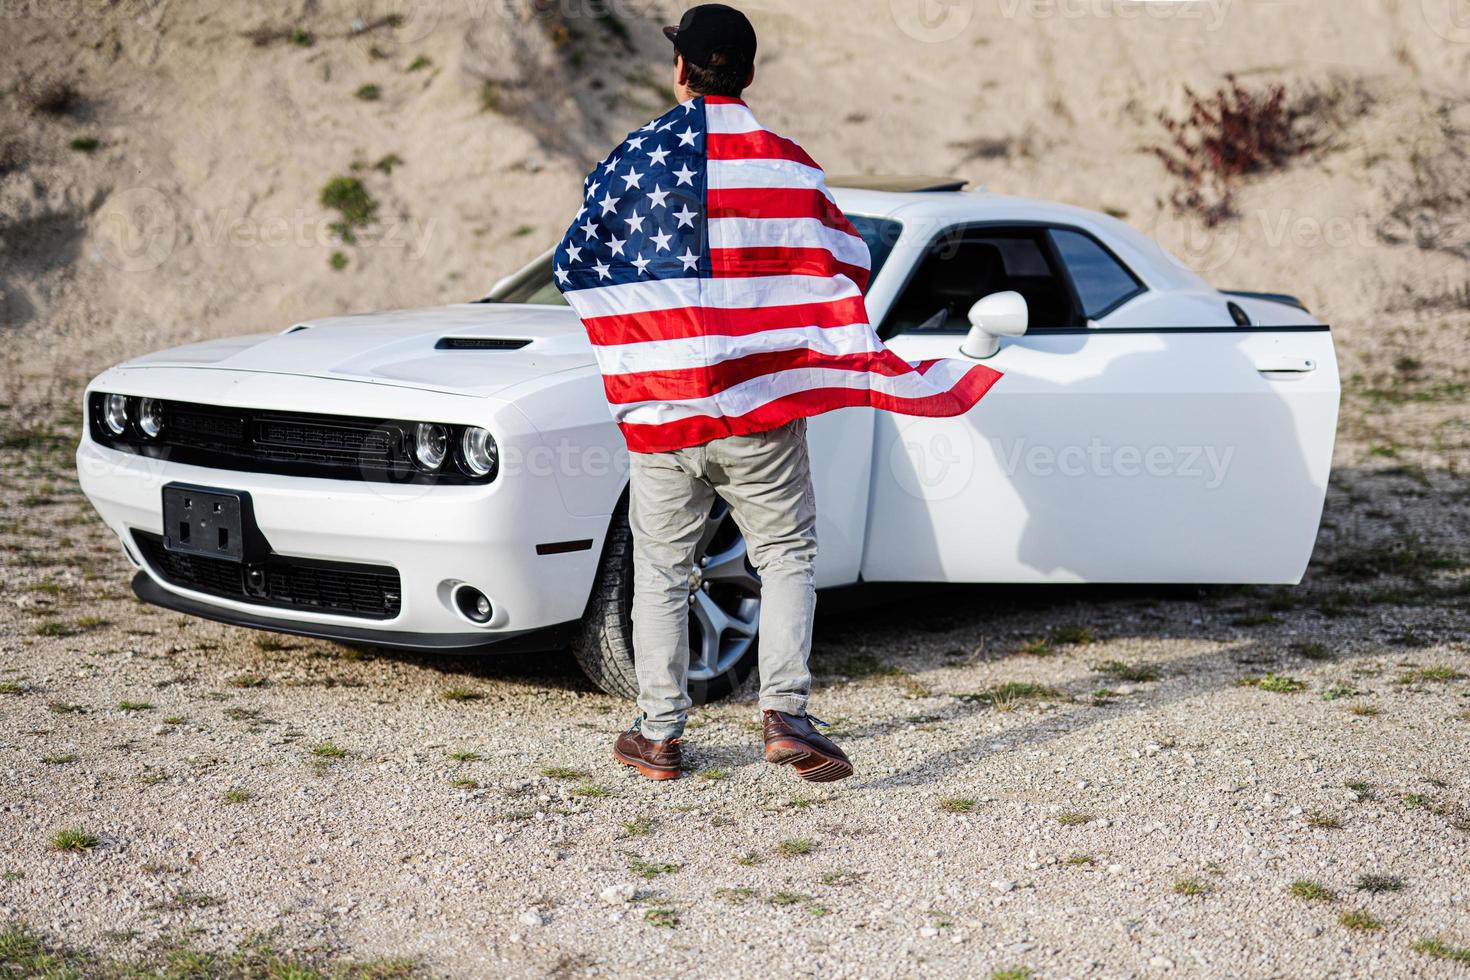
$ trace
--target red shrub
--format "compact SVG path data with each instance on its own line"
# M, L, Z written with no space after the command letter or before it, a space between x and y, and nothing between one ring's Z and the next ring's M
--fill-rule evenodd
M1169 171L1181 180L1182 184L1169 199L1178 212L1198 213L1210 227L1233 215L1233 190L1240 177L1282 167L1292 157L1310 147L1295 131L1296 112L1287 104L1284 86L1276 84L1257 94L1246 89L1231 75L1226 75L1227 85L1206 97L1185 86L1188 108L1180 119L1160 111L1159 120L1171 136L1170 144L1151 148Z

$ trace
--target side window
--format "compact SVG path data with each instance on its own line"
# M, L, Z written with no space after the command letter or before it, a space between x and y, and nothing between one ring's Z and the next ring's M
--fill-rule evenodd
M902 233L902 225L894 220L849 213L845 215L853 225L868 247L870 254L870 267L869 284L875 281Z
M1036 227L978 227L949 231L935 240L892 308L881 333L885 337L908 332L963 332L969 329L968 311L976 301L992 293L1009 290L1021 293L1027 301L1033 329L1043 329L1080 325L1070 290L1053 257L1045 228Z
M1056 228L1050 231L1052 241L1071 278L1086 317L1094 319L1105 315L1142 290L1141 284L1126 268L1093 238L1075 230Z

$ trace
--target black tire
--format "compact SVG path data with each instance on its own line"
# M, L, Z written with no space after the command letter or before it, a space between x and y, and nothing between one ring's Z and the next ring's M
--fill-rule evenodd
M627 502L625 498L612 517L599 570L577 638L573 641L572 651L576 661L593 684L608 694L633 700L639 694L635 669L631 612L634 586L633 563L633 538L627 515ZM706 704L727 697L745 681L758 662L758 639L757 635L734 661L719 673L706 678L690 676L689 693L694 704ZM717 504L718 520L727 520L728 511ZM696 618L691 615L692 629L699 629Z

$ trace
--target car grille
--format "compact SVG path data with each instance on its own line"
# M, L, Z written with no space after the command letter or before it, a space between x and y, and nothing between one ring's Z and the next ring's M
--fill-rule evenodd
M330 562L271 555L264 560L250 565L204 556L166 551L160 535L133 530L134 539L150 569L168 584L225 598L265 606L302 609L383 620L397 616L401 607L400 577L396 570L387 566ZM257 588L247 589L245 573L248 567L264 573Z
M406 454L397 452L404 444L404 434L399 424L368 419L283 413L271 413L174 402L165 402L163 430L157 445L186 451L193 450L246 462L262 463L303 464L334 468L379 470L391 468L396 459L406 462Z

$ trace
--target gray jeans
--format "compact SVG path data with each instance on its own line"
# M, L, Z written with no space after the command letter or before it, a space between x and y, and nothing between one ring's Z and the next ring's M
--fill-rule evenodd
M719 439L703 445L675 451L631 456L630 522L634 537L633 643L644 737L657 741L682 735L688 710L689 618L695 553L704 534L716 494L728 504L761 579L759 635L760 708L804 715L810 688L808 665L815 603L813 564L816 553L816 515L804 419L764 433Z

